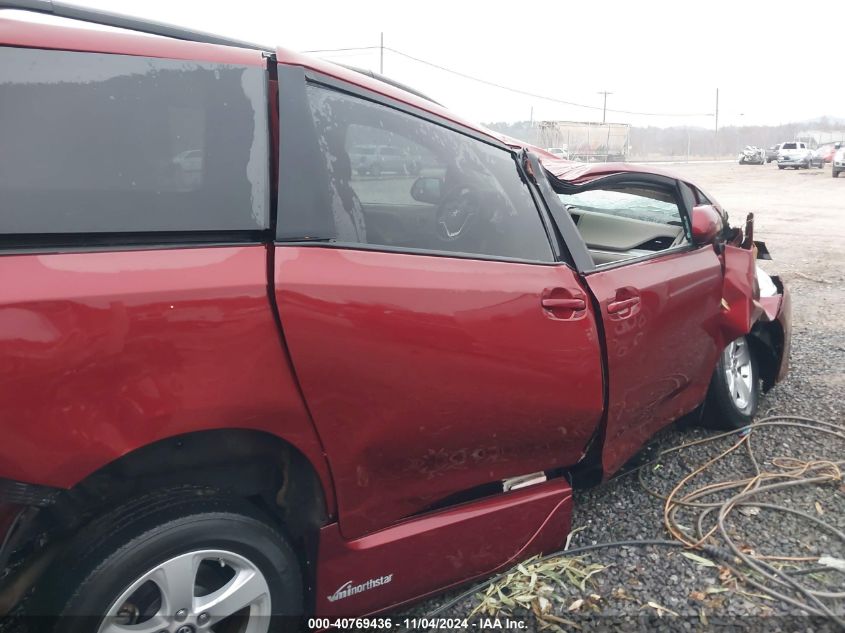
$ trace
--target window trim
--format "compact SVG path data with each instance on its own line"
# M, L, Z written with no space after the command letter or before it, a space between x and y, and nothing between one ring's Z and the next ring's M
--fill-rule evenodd
M278 64L280 93L278 114L280 123L277 223L274 242L277 246L290 245L305 245L417 255L445 256L454 258L550 265L563 264L558 241L549 233L545 206L538 197L519 159L520 153L501 141L422 109L336 78L309 69ZM310 152L319 151L307 90L310 84L397 111L470 138L507 153L512 158L519 177L527 188L551 253L552 260L533 260L481 254L338 241L321 237L307 238L282 236L284 213L283 209L295 203L286 197L292 189L296 192L296 185L289 186L282 180L297 181L296 172L301 170L303 161L283 148L289 143ZM301 197L301 190L294 195ZM315 178L312 172L308 177Z
M98 233L94 234L80 233L9 234L0 236L0 257L7 255L63 253L99 251L144 250L160 250L209 247L213 246L256 245L266 244L272 241L272 234L268 228L263 230L209 231L179 231Z
M603 264L594 265L593 269L584 273L585 276L595 273L617 268L632 264L646 262L670 255L695 251L703 246L690 243L687 243L672 247L659 251L635 257L625 259L614 262L610 262Z
M549 266L563 266L575 270L567 261L549 260L537 260L452 251L446 251L407 247L398 247L374 244L366 244L354 242L304 240L287 240L283 241L275 240L274 245L279 248L290 247L302 247L325 248L349 251L381 252L391 254L398 254L417 255L467 260L471 260Z

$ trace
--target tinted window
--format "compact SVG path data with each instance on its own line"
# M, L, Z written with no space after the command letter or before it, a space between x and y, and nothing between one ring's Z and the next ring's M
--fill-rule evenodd
M0 47L0 234L263 229L268 226L268 189L267 124L264 74L261 68L127 56Z
M794 143L784 143L782 147L782 149L787 150L792 150L797 149L796 144Z
M325 226L330 235L322 236L342 242L544 261L553 261L550 244L537 209L510 153L424 120L375 103L319 87L308 86L309 103L325 169L325 182L318 185L329 222L311 224ZM296 217L285 217L285 205L280 206L280 235L285 236L286 226L306 225ZM366 149L373 146L381 149L376 157Z

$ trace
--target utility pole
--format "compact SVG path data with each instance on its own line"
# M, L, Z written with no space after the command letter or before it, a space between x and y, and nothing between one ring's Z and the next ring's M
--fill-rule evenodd
M600 94L603 95L604 99L603 100L603 110L602 123L604 124L606 121L606 111L607 97L609 94L613 94L612 92L604 91L600 91L596 94Z
M718 157L718 131L719 109L719 90L720 89L716 88L715 115L715 121L714 144L714 157Z
M379 69L380 75L384 73L383 63L384 59L384 35L382 31L380 34L380 71Z

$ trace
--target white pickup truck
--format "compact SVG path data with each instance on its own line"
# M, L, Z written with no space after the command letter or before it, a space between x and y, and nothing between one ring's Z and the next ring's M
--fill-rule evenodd
M809 148L805 142L795 141L781 143L778 150L778 156L777 160L779 169L784 169L788 167L809 169L812 164L819 161L815 160L813 151ZM823 161L821 165L823 168Z

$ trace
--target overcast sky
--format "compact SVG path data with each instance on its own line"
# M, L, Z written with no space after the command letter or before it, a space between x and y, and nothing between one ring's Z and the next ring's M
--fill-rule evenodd
M429 0L425 2L316 0L291 2L259 0L209 1L185 0L76 0L76 3L178 24L243 39L301 50L378 46L381 31L387 47L476 77L532 93L596 107L603 103L598 91L609 90L607 120L634 124L713 126L716 88L720 90L719 125L779 124L827 115L845 118L845 0L798 2L743 0L698 2L609 0L573 2L483 2ZM383 72L432 96L465 117L482 122L527 120L533 114L534 119L601 120L601 110L575 107L512 93L455 76L386 51ZM327 59L379 70L379 50L319 54ZM690 116L644 116L611 111L694 114Z

